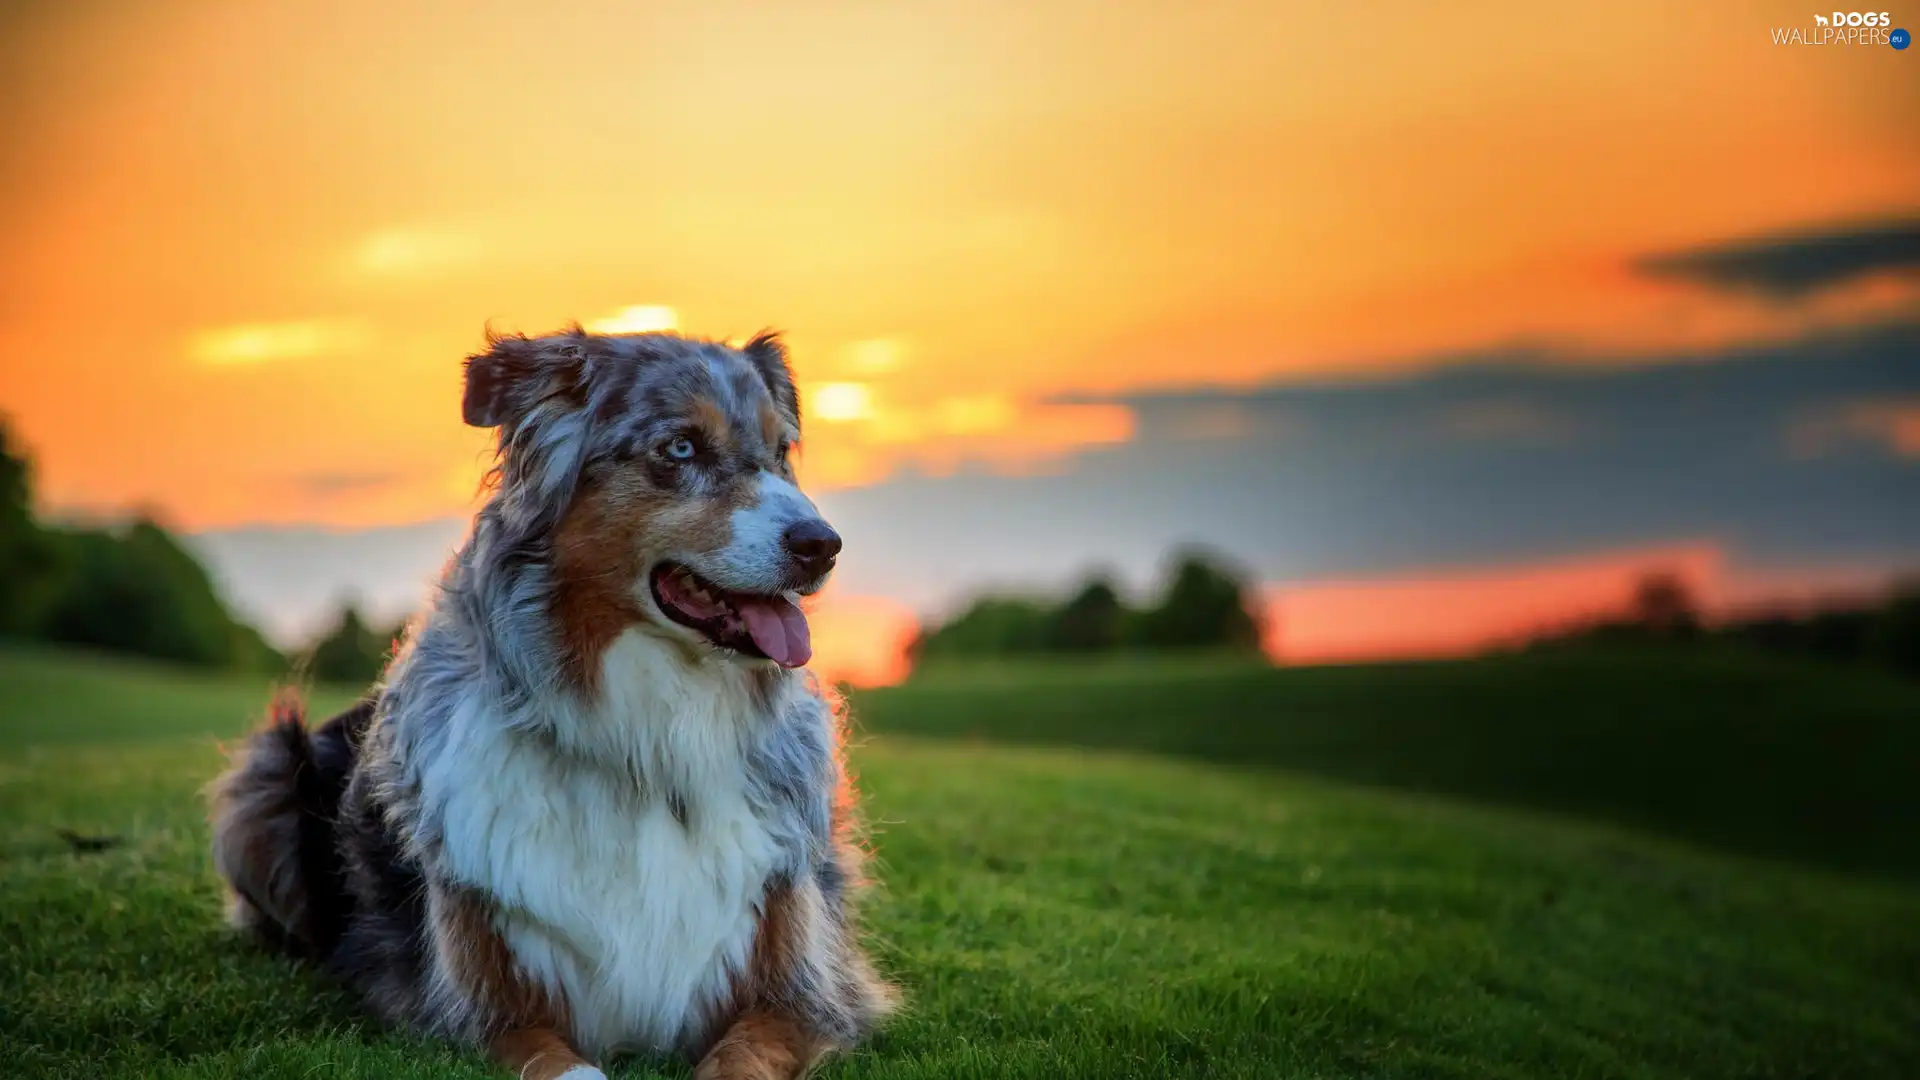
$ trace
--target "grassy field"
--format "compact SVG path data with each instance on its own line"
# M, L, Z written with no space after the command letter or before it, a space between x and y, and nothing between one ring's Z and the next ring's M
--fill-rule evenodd
M1584 713L1642 670L1598 659L1583 673L1555 659L1474 666L1264 674L1224 667L976 672L858 698L866 727L1170 751L1190 759L879 734L856 749L885 881L871 915L877 952L910 994L913 1008L869 1048L830 1067L828 1076L893 1080L959 1077L1911 1077L1920 1074L1920 891L1900 880L1720 854L1620 827L1381 788L1407 785L1643 822L1677 834L1714 838L1699 811L1675 813L1660 784L1606 771L1673 743L1696 768L1715 724L1687 708L1758 675L1738 664L1659 674L1694 680L1672 707L1615 713L1611 739ZM478 1059L376 1030L321 980L222 933L196 790L218 765L214 738L243 730L266 688L54 653L0 653L0 1071L5 1076L492 1077ZM1767 739L1798 743L1797 791L1843 790L1859 775L1856 757L1824 749L1826 716L1871 728L1880 714L1852 695L1902 702L1902 689L1827 673L1833 687L1797 728L1773 712ZM122 839L103 853L73 852L58 828ZM1526 715L1501 727L1471 704L1492 700ZM1562 747L1587 767L1526 758L1526 748ZM1274 764L1368 782L1362 787L1265 768ZM685 1069L634 1063L625 1076L684 1075ZM1892 866L1861 848L1841 863Z
M1217 763L1310 772L1330 779L1469 798L1613 821L1728 849L1904 878L1920 878L1920 682L1793 657L1718 648L1652 648L1504 656L1468 662L1287 670L1229 660L1114 660L1077 664L990 664L930 670L907 685L856 696L857 712L869 730L1011 743L1074 745L1197 758Z

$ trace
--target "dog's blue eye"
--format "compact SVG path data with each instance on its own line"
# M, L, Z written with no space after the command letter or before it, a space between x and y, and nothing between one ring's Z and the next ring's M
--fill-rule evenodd
M668 458L681 461L691 460L696 454L696 447L692 440L683 436L674 439L665 447Z

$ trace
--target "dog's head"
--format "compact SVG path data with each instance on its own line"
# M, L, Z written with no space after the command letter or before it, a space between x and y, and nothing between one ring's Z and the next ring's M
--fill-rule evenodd
M538 338L497 337L467 362L464 413L467 424L499 428L499 511L514 542L550 550L555 581L551 615L573 653L595 652L637 622L695 648L711 648L738 659L801 667L812 655L807 622L795 601L818 590L834 566L842 541L796 484L790 455L800 433L798 399L784 348L775 336L762 334L738 348L666 334L592 335L577 330Z

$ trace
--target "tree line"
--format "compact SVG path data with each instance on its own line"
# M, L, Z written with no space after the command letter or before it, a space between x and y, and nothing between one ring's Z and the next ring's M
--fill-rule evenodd
M1717 619L1707 619L1683 577L1663 570L1640 578L1626 611L1617 616L1597 619L1540 636L1531 646L1539 650L1570 646L1653 643L1680 646L1692 643L1724 642L1766 651L1797 654L1833 662L1877 667L1910 676L1920 676L1920 576L1903 579L1877 596L1837 597L1813 605L1763 607Z
M1130 606L1109 577L1095 574L1067 596L990 595L979 598L953 618L924 625L908 649L915 665L927 660L1040 653L1089 654L1127 650L1221 650L1255 652L1260 649L1261 609L1256 593L1224 560L1191 548L1175 554L1158 595L1143 607Z
M117 526L93 528L41 522L32 511L32 465L0 421L0 640L34 640L144 656L198 667L296 676L360 686L378 678L404 627L372 625L351 603L343 604L336 622L306 648L285 656L225 605L204 566L165 527L147 515ZM1257 652L1264 614L1256 591L1224 561L1201 550L1176 552L1158 594L1142 607L1130 605L1110 578L1095 574L1066 596L988 594L948 620L924 625L908 650L913 663L948 658L1203 649ZM1655 573L1642 580L1625 615L1576 624L1535 638L1533 649L1593 643L1724 641L1920 675L1920 578L1910 579L1880 597L1831 602L1811 609L1766 611L1708 621L1680 577Z
M364 683L378 674L394 638L370 629L349 605L339 623L309 649L290 658L277 650L255 628L235 615L221 598L207 570L173 534L148 514L111 527L87 527L43 522L34 514L32 463L0 421L0 639L39 641L141 656L198 667L282 675L292 669L321 681Z

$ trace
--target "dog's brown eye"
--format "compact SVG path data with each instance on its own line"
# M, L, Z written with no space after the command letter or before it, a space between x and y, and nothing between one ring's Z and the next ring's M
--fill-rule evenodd
M788 459L792 447L792 443L783 439L777 447L776 456L778 461L784 464Z

